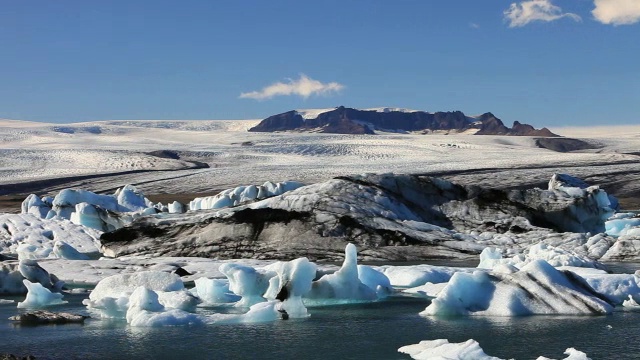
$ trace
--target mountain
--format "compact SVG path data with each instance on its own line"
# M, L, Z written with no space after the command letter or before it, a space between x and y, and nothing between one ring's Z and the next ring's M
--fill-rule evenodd
M298 111L294 110L271 116L263 120L249 131L258 132L292 131L349 134L373 134L377 131L406 132L417 132L428 133L436 131L449 132L464 132L470 130L475 130L477 135L504 135L550 137L559 136L544 128L538 130L527 124L522 124L516 121L511 128L505 126L503 122L491 113L486 113L476 117L470 117L460 111L431 113L423 111L418 111L394 108L383 108L362 110L341 106L333 109L303 110Z

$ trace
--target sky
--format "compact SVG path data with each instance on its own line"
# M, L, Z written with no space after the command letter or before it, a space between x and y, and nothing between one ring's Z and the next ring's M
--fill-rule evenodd
M0 4L0 118L62 123L119 119L259 119L294 109L343 106L361 108L388 106L430 111L462 111L471 116L490 111L510 125L515 120L538 126L572 126L640 123L640 0L533 0L521 1L479 0L327 0L319 1L285 0L85 1L58 0L4 1Z

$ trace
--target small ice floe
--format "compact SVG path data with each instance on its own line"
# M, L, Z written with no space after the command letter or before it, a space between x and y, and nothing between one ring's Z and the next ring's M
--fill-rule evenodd
M28 292L24 301L17 304L17 308L39 308L68 303L62 299L63 295L59 293L54 293L40 284L41 283L33 283L26 279L22 281L27 288Z
M445 339L438 339L436 340L426 340L419 343L405 346L398 349L398 352L406 354L417 360L440 360L444 359L477 360L503 360L503 359L486 354L477 341L472 339L459 343L451 343ZM573 348L569 348L563 353L568 356L561 360L590 360L586 354ZM554 360L541 356L536 360Z

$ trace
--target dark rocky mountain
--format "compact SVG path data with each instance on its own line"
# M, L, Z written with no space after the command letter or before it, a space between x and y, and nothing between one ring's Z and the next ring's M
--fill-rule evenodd
M321 113L314 118L304 118L298 111L291 111L271 116L265 119L248 131L255 132L294 131L311 131L325 133L356 134L374 134L374 130L401 132L419 132L446 131L461 132L477 128L477 135L503 135L553 137L558 136L545 128L538 130L529 125L515 121L512 128L506 127L501 120L490 113L486 113L478 117L469 117L459 111L430 113L422 111L409 112L390 109L385 111L369 110L360 110L341 106L332 110Z

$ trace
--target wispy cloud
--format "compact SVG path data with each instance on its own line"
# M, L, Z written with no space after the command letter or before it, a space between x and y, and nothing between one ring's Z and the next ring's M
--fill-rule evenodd
M554 6L550 0L530 0L517 3L512 3L508 9L504 11L505 20L509 23L509 27L522 27L534 21L540 21L549 22L561 19L567 17L577 21L581 21L581 17L572 13L563 13L561 8L555 5ZM638 1L636 0L627 0L630 1Z
M595 9L591 12L596 20L604 24L619 25L628 25L636 23L640 21L640 0L594 0Z
M287 96L296 95L305 98L305 99L312 95L327 95L338 92L344 88L344 85L336 82L323 83L317 80L312 79L304 74L300 74L300 79L289 79L285 82L277 82L265 87L258 91L253 91L245 93L241 93L239 97L244 98L260 100L264 100L272 98L276 96Z
M476 23L471 22L470 24L469 22L469 27L475 29L479 29L480 27L481 26Z

